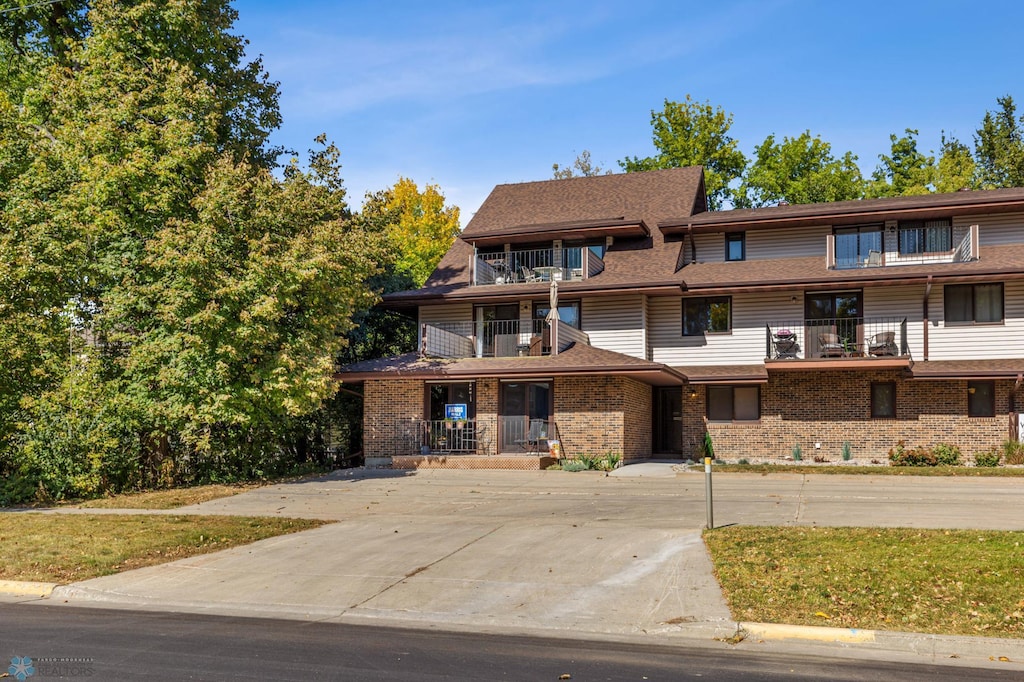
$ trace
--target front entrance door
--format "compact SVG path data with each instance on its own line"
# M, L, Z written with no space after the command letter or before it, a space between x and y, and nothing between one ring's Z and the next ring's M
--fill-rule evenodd
M680 387L656 387L654 391L653 428L653 453L678 455L682 453L682 391Z

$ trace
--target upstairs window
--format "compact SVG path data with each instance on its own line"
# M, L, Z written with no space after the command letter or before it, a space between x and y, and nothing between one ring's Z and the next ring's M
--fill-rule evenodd
M731 297L708 297L706 298L694 298L684 299L682 305L682 318L683 324L682 335L687 336L699 336L709 333L726 333L731 331Z
M945 285L944 290L944 319L947 324L970 324L999 323L1004 319L1003 283L983 284Z
M580 301L558 301L558 311L560 321L576 329L580 329ZM550 310L550 304L547 302L534 302L533 314L534 320L542 321L546 320ZM539 324L534 326L539 329Z
M952 250L952 228L950 219L940 219L936 220L899 221L899 251L901 255L906 255L947 252Z
M741 261L745 260L745 233L728 233L725 237L725 261Z

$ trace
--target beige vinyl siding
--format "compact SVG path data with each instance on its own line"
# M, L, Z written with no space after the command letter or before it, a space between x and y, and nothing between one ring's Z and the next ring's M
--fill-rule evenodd
M907 340L912 358L923 359L923 309L924 285L905 286L871 287L863 289L863 316L868 319L887 318L898 320L907 318ZM894 327L897 332L896 342L899 343L898 327ZM935 287L932 290L934 296Z
M473 303L453 303L453 304L431 305L420 306L418 310L418 323L417 337L418 343L422 342L422 325L438 322L473 322Z
M774 259L796 257L821 256L823 260L823 268L826 251L826 239L831 230L830 226L814 226L816 227L751 230L746 233L746 260Z
M731 297L732 333L697 336L682 336L682 299L677 297L651 297L649 305L649 339L652 360L673 366L702 365L747 365L763 363L766 352L766 324L770 322L798 320L803 318L803 292L794 290L790 292L775 292L751 294L736 294Z
M581 300L581 329L588 334L592 345L601 348L640 358L646 358L646 339L644 325L644 296L602 297Z
M1024 358L1024 282L1007 280L1004 284L1004 324L965 325L957 324L947 326L944 319L944 286L934 286L930 297L929 360L990 359Z
M696 258L698 262L723 262L725 259L725 246L724 235L721 233L699 233L694 235L694 243L696 250ZM684 254L687 263L691 256L688 245Z
M955 225L970 225L975 224L979 225L979 242L981 246L1010 244L1024 242L1024 214L998 214L958 217L953 220Z

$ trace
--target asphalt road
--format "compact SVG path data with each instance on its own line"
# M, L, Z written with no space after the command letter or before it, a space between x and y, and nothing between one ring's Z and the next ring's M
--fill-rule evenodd
M480 680L689 680L927 680L932 682L1015 679L1019 672L915 664L834 659L811 656L735 651L725 644L698 647L679 644L664 646L552 638L526 638L265 619L8 604L0 604L0 663L7 664L13 656L31 658L35 672L26 679L181 680L425 680L429 681Z

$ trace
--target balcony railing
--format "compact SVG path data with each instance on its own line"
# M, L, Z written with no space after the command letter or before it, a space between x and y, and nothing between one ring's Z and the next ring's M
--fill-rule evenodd
M928 232L931 228L910 228L846 235L826 235L826 266L830 269L849 269L906 265L965 262L979 259L979 225L962 226L952 226L947 234L949 240L936 238ZM919 251L900 247L901 241L920 247ZM850 241L844 246L843 241L844 237Z
M766 323L766 359L771 360L834 358L883 358L910 357L910 351L907 341L907 318L861 318L809 319Z
M419 436L417 440L418 454L492 454L495 443L491 430L494 426L472 419L458 421L448 420L421 420L417 422ZM559 439L557 424L551 419L535 419L524 416L499 416L497 420L498 435L497 454L528 454L545 455L550 452L551 441Z
M436 322L423 325L421 348L423 354L430 357L455 358L478 357L511 357L535 355L547 355L551 353L550 333L545 320L490 320L481 322Z
M559 320L553 329L546 320L489 320L478 322L463 321L455 322L435 322L422 325L420 351L423 356L443 358L495 357L519 357L557 354L575 343L590 344L589 335Z
M472 257L471 268L473 285L533 283L555 280L562 281L579 281L595 276L604 270L604 260L587 246L518 250L481 254L477 251Z
M486 435L482 432L482 428L474 418L460 421L444 420L422 420L420 424L420 450L422 454L439 453L476 453L481 440L486 440Z

